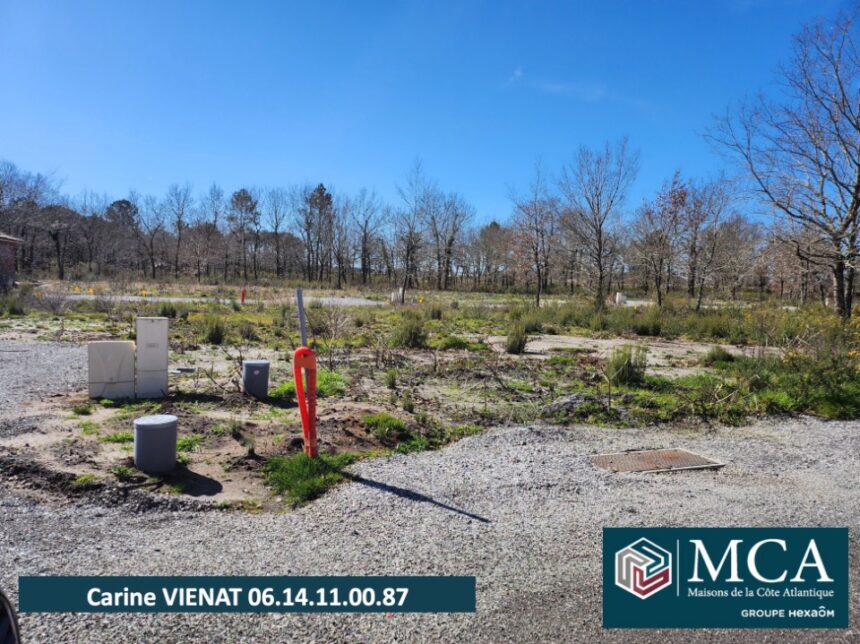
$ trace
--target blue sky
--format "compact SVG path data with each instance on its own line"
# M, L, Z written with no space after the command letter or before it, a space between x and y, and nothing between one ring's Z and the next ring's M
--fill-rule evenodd
M215 180L229 191L245 185L263 186L322 181L342 192L370 187L390 202L414 158L420 157L428 174L444 189L461 193L476 206L481 220L508 216L510 190L527 186L537 158L553 172L582 144L594 145L626 135L641 154L641 170L629 200L633 207L678 169L690 176L710 176L729 165L701 136L715 114L772 83L774 68L789 55L791 37L805 21L848 7L846 0L603 0L567 2L450 1L254 2L0 0L0 155L27 170L53 172L70 195L90 190L120 198L130 190L161 195L171 183L189 181L200 194Z

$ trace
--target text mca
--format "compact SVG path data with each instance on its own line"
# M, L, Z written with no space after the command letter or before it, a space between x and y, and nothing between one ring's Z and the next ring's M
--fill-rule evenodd
M815 540L811 538L802 557L794 560L789 559L786 540L772 538L758 541L750 546L745 557L740 557L739 550L743 543L743 539L732 539L718 558L712 557L702 540L689 540L694 548L693 574L687 581L691 583L706 583L705 575L713 582L722 581L728 583L744 583L746 575L762 583L782 583L788 581L792 583L803 583L810 581L825 583L834 581L827 571ZM780 556L782 563L781 574L774 577L767 577L760 572L758 559L763 552L771 561ZM745 563L744 576L741 575L741 563Z

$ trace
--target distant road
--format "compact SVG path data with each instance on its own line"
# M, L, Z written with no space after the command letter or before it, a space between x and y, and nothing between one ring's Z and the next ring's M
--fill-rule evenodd
M226 298L175 297L128 295L100 295L80 293L81 294L68 294L69 300L103 300L123 302L163 302L186 303L212 303L231 304L236 298ZM327 306L363 306L380 305L384 302L357 297L330 297L304 296L305 302L312 302L317 301ZM254 299L249 301L257 302L261 300ZM261 301L268 303L274 303L266 300Z

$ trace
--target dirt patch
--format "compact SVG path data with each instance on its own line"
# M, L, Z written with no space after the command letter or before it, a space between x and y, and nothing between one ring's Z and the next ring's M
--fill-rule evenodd
M194 499L191 508L237 506L264 509L280 507L280 499L272 495L263 478L261 467L271 456L297 454L304 449L299 413L294 403L274 399L259 401L235 392L189 391L178 386L165 400L110 404L88 400L84 393L58 395L31 404L26 415L0 417L1 473L7 486L36 489L74 499L103 500L119 504L135 489L135 504L161 508L161 504L140 501L149 496ZM379 451L387 446L361 423L364 415L380 411L376 405L342 399L335 404L319 400L317 425L320 449L323 453ZM133 467L133 419L155 413L176 415L179 420L179 467L168 476L148 477Z
M648 373L672 377L701 373L705 370L700 365L701 360L713 347L721 347L731 354L753 356L766 352L771 353L776 350L751 346L741 347L730 345L679 340L668 340L644 337L624 338L596 338L577 336L545 335L530 336L524 356L539 359L546 359L559 353L581 351L591 353L604 360L615 348L633 345L648 347ZM498 352L504 352L506 341L505 336L490 336L485 339L491 347Z
M95 504L110 507L118 506L133 512L141 512L159 510L201 510L226 509L227 506L220 506L209 503L199 503L189 498L156 493L157 482L123 484L115 481L83 478L71 472L51 468L32 455L0 450L0 472L5 486L47 501Z

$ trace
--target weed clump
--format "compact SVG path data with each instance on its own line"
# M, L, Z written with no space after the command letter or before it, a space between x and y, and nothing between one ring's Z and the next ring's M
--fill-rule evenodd
M406 391L403 396L401 403L403 410L408 413L414 413L414 402L411 395L409 391Z
M389 369L385 374L385 383L387 388L392 389L396 389L397 385L397 381L398 373L396 369Z
M417 435L407 441L398 444L394 451L400 454L406 454L426 451L432 448L429 439L422 435Z
M613 385L641 385L645 379L645 371L647 363L647 349L643 347L634 347L626 346L615 349L609 357L606 364L606 372L609 382Z
M239 326L238 331L240 337L244 340L248 342L252 342L258 340L258 336L254 327L251 323L247 321L243 321Z
M211 428L211 434L218 436L228 434L234 437L241 437L242 433L242 422L234 419L226 423L221 423Z
M80 489L93 487L98 484L99 481L96 475L89 473L77 475L70 483L71 487Z
M487 346L481 341L472 342L458 335L448 335L438 339L434 339L433 346L440 351L459 350L478 352L486 350Z
M406 423L402 420L385 412L365 415L362 420L364 426L374 434L378 439L382 440L392 438L398 439L408 437L410 433Z
M119 481L126 482L133 480L135 478L135 474L133 470L128 465L120 464L115 466L110 470L113 474Z
M658 307L649 307L647 313L641 318L634 321L632 325L632 329L635 334L639 336L648 336L657 337L661 335L662 328L661 311Z
M524 353L528 340L528 334L524 325L518 322L509 332L506 343L506 352L510 354L514 354L518 355Z
M391 346L398 348L421 349L426 347L428 337L427 332L424 326L424 322L420 317L413 315L406 315L394 331L391 337Z
M702 357L701 362L702 366L711 367L720 363L729 363L734 361L735 356L720 346L714 346Z
M178 313L175 305L171 303L163 303L159 310L159 316L174 319L176 318Z
M226 337L226 327L222 320L216 316L210 316L206 318L204 325L204 341L213 345L222 345Z

